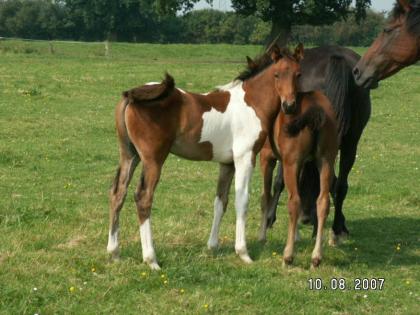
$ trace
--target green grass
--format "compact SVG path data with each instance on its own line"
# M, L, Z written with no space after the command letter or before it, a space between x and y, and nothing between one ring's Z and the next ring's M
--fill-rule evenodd
M138 227L131 188L121 218L121 262L110 264L106 251L108 227L108 190L116 169L118 157L113 111L122 91L147 81L159 81L166 69L174 76L179 87L199 93L229 81L242 69L245 54L253 55L260 51L260 47L219 45L146 45L112 44L109 56L105 58L103 44L54 43L55 54L51 54L47 42L0 41L0 263L0 314L53 314L60 313L89 314L124 313L129 314L200 313L249 314L311 313L327 314L417 314L420 301L420 217L420 148L419 141L420 67L412 67L385 81L372 93L373 114L359 147L358 159L350 178L350 189L344 208L352 238L335 249L326 246L324 264L316 271L309 270L313 244L310 227L302 227L303 240L298 243L294 266L288 270L281 267L281 253L286 240L287 212L282 198L277 222L264 247L257 240L260 212L261 177L258 169L253 176L247 235L250 252L256 263L246 267L234 253L234 209L231 201L221 229L222 246L214 255L205 250L213 212L212 207L218 169L217 164L190 162L171 156L165 166L152 211L154 235L158 258L163 268L162 272L152 273L141 261ZM318 277L327 282L333 277L344 277L350 285L355 278L386 278L383 291L309 291L307 279ZM137 170L132 184L140 177ZM161 273L169 281L165 285Z

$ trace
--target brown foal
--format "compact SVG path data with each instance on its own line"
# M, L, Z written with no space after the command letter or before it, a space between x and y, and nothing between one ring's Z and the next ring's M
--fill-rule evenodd
M282 58L282 67L275 75L276 79L275 87L281 100L281 110L275 122L270 139L265 145L261 152L261 167L264 178L264 186L261 202L263 214L262 216L263 224L267 214L268 205L271 201L272 170L275 166L274 155L281 160L283 168L285 185L288 191L288 200L289 222L287 242L284 252L283 261L286 266L293 262L294 245L297 231L297 222L302 208L300 194L298 187L298 180L305 162L312 159L316 160L320 176L320 191L317 201L317 211L318 223L315 247L312 253L312 266L316 267L320 264L322 257L322 238L324 226L329 212L330 202L329 195L334 175L334 165L338 149L338 140L336 116L330 102L326 96L320 92L298 93L296 84L300 69L298 61L303 57L303 47L299 47L295 53L295 58ZM277 61L278 57L274 52L273 59Z

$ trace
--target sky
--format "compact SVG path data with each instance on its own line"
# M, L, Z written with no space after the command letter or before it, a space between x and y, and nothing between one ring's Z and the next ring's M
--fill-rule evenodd
M372 9L379 12L384 11L389 11L392 9L393 5L395 2L395 0L371 0L372 4ZM231 9L231 1L229 0L213 0L213 8L216 9L223 10L227 10ZM207 8L210 7L206 2L205 0L201 0L195 7L197 9Z

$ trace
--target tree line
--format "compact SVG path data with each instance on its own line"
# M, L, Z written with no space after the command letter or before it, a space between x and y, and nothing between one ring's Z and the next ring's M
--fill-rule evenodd
M177 11L170 14L163 14L154 1L140 0L15 0L0 0L0 37L14 37L31 39L101 41L106 40L132 42L167 43L220 43L243 44L266 44L272 36L273 28L272 22L266 21L255 14L240 14L236 12L224 12L210 9L190 11L185 11L182 15ZM383 13L378 13L367 10L364 19L360 21L356 15L351 15L345 20L340 20L330 25L318 26L304 24L291 26L290 36L293 41L301 41L307 44L317 45L334 43L344 45L364 46L369 45L383 26L386 18Z

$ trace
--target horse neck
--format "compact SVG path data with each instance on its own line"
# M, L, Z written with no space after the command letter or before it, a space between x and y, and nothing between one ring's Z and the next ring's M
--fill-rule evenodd
M265 123L269 125L272 125L280 109L280 101L278 95L275 90L274 83L274 74L269 68L263 72L245 81L244 84L245 94L246 92L245 98L247 102L257 113L260 119Z

